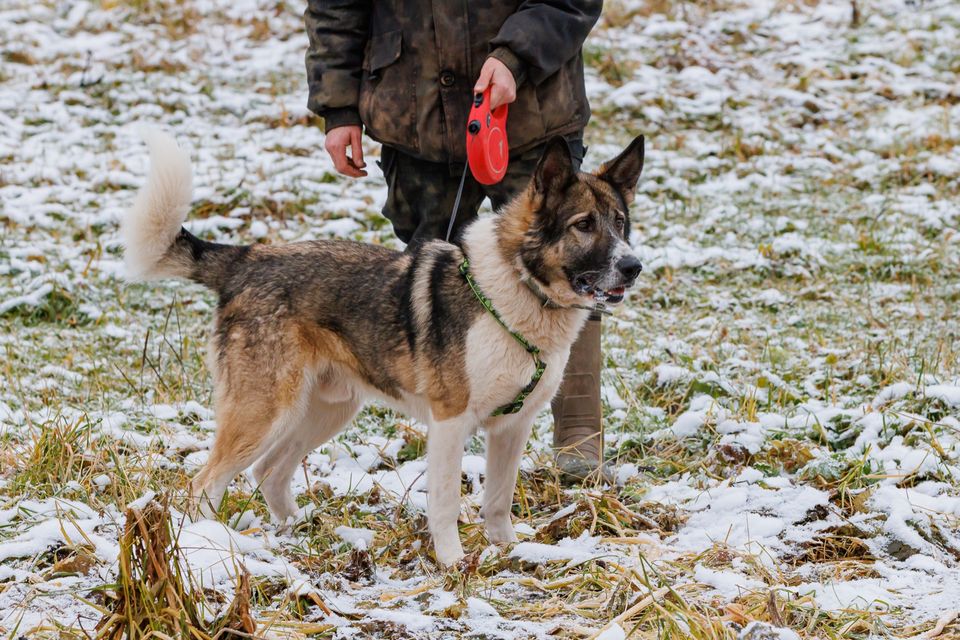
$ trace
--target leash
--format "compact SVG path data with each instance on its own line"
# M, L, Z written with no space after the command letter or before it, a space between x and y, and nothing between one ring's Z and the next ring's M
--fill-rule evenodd
M469 268L469 261L465 256L459 267L459 271L481 304L500 326L504 328L532 357L535 367L534 373L530 381L516 396L513 401L497 408L491 413L491 417L514 414L522 410L524 401L536 388L546 369L546 363L539 358L540 349L532 344L520 333L512 330L508 327L494 307L492 303L482 292L470 273Z
M509 147L506 130L508 105L504 104L495 109L490 109L491 90L489 86L484 92L475 94L468 118L466 133L466 150L467 158L451 214L445 240L450 241L460 203L468 169L478 183L485 185L497 184L505 176L509 159Z
M465 163L463 171L457 192L446 234L445 241L450 242L451 233L454 226L462 195L468 168L468 163Z

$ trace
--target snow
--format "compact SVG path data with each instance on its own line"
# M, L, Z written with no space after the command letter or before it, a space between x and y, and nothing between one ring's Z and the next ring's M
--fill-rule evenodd
M0 314L4 314L13 309L24 306L29 307L36 307L42 304L43 300L52 293L54 289L54 285L50 283L44 283L39 286L29 293L22 295L8 298L0 302Z
M811 487L791 485L771 490L758 484L729 481L725 481L684 503L685 508L693 513L672 541L677 548L692 551L705 551L717 543L757 555L769 562L770 552L785 549L785 538L808 538L809 534L801 525L808 512L816 507L828 505L828 493Z
M257 220L250 224L249 232L252 237L257 239L261 239L267 236L269 229L267 225L263 221Z
M690 374L685 368L668 364L660 364L655 367L654 371L657 384L661 386L665 386L676 382L683 381L689 378Z
M786 640L800 640L800 636L790 629L777 627L768 624L763 622L751 622L744 627L739 636L741 639Z
M396 564L376 518L415 529L427 506L425 459L413 451L424 427L375 408L344 436L310 454L292 482L302 521L287 531L261 516L252 480L242 475L230 490L255 495L221 523L173 514L184 567L195 581L228 600L241 564L257 579L285 584L279 601L258 604L271 616L287 595L315 594L335 612L309 614L337 626L336 637L365 637L369 620L424 637L547 637L603 628L597 618L576 614L577 592L548 593L523 584L590 570L641 572L648 562L695 607L721 615L748 593L810 595L821 620L854 609L872 609L893 632L932 622L956 606L960 585L960 413L955 347L960 197L955 51L960 19L955 3L861 3L862 25L850 27L849 3L689 3L662 16L638 0L613 8L591 37L589 62L586 76L595 115L585 167L597 167L635 133L647 134L646 166L631 214L644 276L627 304L604 322L607 447L616 450L616 499L640 515L675 509L676 520L626 543L601 525L546 543L543 532L573 516L593 489L565 489L544 502L527 501L513 521L521 543L498 548L478 534L486 465L478 438L465 458L461 528L493 575L470 576L462 593L445 589L420 537L406 543L415 560ZM322 127L306 113L301 8L252 0L138 4L107 2L32 3L14 0L0 8L5 53L0 79L0 346L4 381L0 393L0 633L29 636L42 627L93 628L101 613L76 596L114 582L125 508L141 508L206 461L216 426L202 344L217 302L197 287L169 282L130 288L122 282L117 226L148 166L135 126L156 123L173 132L195 161L197 210L187 225L210 241L275 243L342 236L399 248L379 212L387 191L378 170L357 181L338 178L324 152ZM56 428L82 429L81 471L39 487L22 485L24 463ZM859 532L873 560L795 566L796 558L848 526ZM374 560L374 576L356 581L311 569L310 558L366 553ZM551 421L542 414L521 465L525 480L549 468ZM49 563L66 549L91 552L95 564L86 575L51 576ZM791 640L812 635L753 622L740 635ZM607 628L600 638L624 638L632 628L629 621ZM175 33L182 9L196 9L184 33ZM551 597L568 604L554 617L543 604ZM535 621L515 613L525 605L540 607ZM832 493L843 476L851 483L843 497ZM365 155L375 159L378 145L365 140ZM458 619L443 617L450 606L464 610Z
M601 551L596 548L600 538L592 536L585 532L575 539L565 538L552 545L533 542L522 542L514 546L510 553L511 557L534 564L539 564L564 561L570 564L578 564L602 555Z
M98 557L107 562L114 562L118 553L116 542L97 533L98 527L112 523L117 514L97 514L87 505L74 501L54 499L40 501L24 500L15 507L0 511L0 524L9 524L15 520L29 517L31 521L29 528L17 535L0 543L0 560L28 557L42 553L49 548L60 544L71 546L83 543L92 544Z
M924 388L924 393L927 397L937 399L942 401L950 407L960 407L960 386L952 385L937 384L928 386Z
M293 565L278 557L264 545L264 541L243 535L223 523L210 520L202 520L184 525L177 533L177 543L183 554L184 568L197 578L202 586L212 588L234 581L243 566L254 576L280 577L290 581L300 578L301 574Z
M878 609L887 609L890 605L891 592L885 580L877 579L859 579L841 582L833 582L829 584L815 583L801 584L795 590L800 594L813 594L819 606L829 610L858 609L863 610Z
M355 548L362 551L369 548L373 540L375 532L368 529L343 526L339 526L334 529L334 533L346 542Z
M487 602L479 598L473 597L467 598L468 614L471 618L499 618L500 616L495 609Z
M755 591L762 590L765 585L761 582L731 571L720 571L711 569L701 564L697 564L694 569L693 579L709 586L725 598L734 599L749 591Z
M622 627L618 623L613 623L601 633L595 637L598 640L625 640L627 637L626 633Z
M678 437L686 437L695 435L705 422L706 414L700 411L688 411L678 417L671 429L674 435Z

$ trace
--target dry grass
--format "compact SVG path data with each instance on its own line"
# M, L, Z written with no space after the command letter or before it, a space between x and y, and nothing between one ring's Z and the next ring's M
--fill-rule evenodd
M118 582L107 590L104 616L96 626L96 640L147 640L151 638L189 638L193 640L230 640L252 637L258 627L251 614L249 576L244 568L239 572L235 597L224 613L212 623L207 622L206 599L190 574L183 569L184 563L169 512L169 499L164 498L147 503L143 508L127 509L125 526L120 541Z
M513 519L533 531L524 541L552 544L586 534L615 552L578 563L527 561L489 547L476 506L469 500L459 529L469 557L456 571L443 572L433 560L423 514L383 487L344 496L324 484L321 463L303 465L307 486L297 499L314 512L273 549L327 594L353 597L357 608L344 612L319 592L294 597L282 579L240 575L231 604L184 572L170 509L186 509L182 496L191 471L188 457L206 447L212 425L191 412L160 420L150 411L158 405L211 404L203 333L216 300L198 289L164 284L129 288L101 265L119 258L111 223L54 212L36 223L0 218L4 296L13 294L34 267L65 277L39 304L12 308L2 315L4 389L0 401L27 416L0 434L0 495L4 512L27 500L75 500L116 516L149 491L170 492L171 498L126 511L124 525L102 524L96 534L120 540L117 572L82 535L0 566L25 572L0 584L0 593L22 593L43 608L42 591L79 583L70 596L97 608L101 638L332 637L344 623L368 637L417 637L404 626L366 615L372 609L428 612L450 636L465 632L471 598L483 598L507 621L539 621L557 637L590 639L615 622L636 639L736 638L752 622L793 629L804 638L960 637L956 618L908 623L905 612L874 602L826 612L799 584L882 577L877 562L893 564L918 553L908 545L890 546L870 501L885 484L950 483L956 409L916 393L884 409L885 425L873 448L901 436L906 446L927 451L936 465L889 475L868 452L849 453L862 428L846 417L798 428L784 422L805 412L808 400L857 407L894 382L950 379L960 368L955 316L956 223L931 228L895 208L899 195L935 192L924 208L958 197L957 180L932 172L929 154L951 155L960 144L946 115L941 130L914 137L899 129L874 150L876 161L897 163L894 172L859 177L851 136L882 121L888 105L917 112L956 104L953 90L902 96L896 83L863 74L861 52L812 70L803 68L771 27L762 20L713 31L702 28L716 11L741 7L740 1L609 3L599 29L604 48L587 48L586 64L614 89L636 79L645 64L664 71L664 90L624 109L596 100L590 145L619 144L629 131L652 133L636 228L639 243L659 248L684 239L696 250L755 248L763 265L742 267L728 254L702 264L663 263L647 270L632 303L604 325L609 367L604 376L623 401L607 423L617 467L635 463L641 472L618 488L562 486L543 450L528 452L539 468L519 477ZM225 92L270 107L236 115L228 109L199 114L212 124L192 142L218 145L213 156L233 178L197 200L190 217L271 221L270 242L312 234L345 197L377 206L371 191L340 181L302 136L321 125L317 117L282 107L303 98L300 62L295 75L265 74L224 87ZM252 46L302 36L300 18L274 21L294 10L282 4L240 19L171 0L104 1L111 18L95 28L116 31L123 20L183 49L185 58L162 57L146 46L104 64L113 75L130 68L171 91L133 95L176 127L216 98L200 44L209 25L235 28ZM832 523L776 558L746 552L720 539L701 552L679 552L669 544L694 512L652 497L651 488L671 482L705 493L748 469L824 491L830 500L802 517L808 525L830 518ZM707 116L683 110L698 94L671 84L691 65L761 83L760 73L783 74L776 86L812 94L796 104L732 97ZM124 159L114 120L131 102L118 84L55 84L50 94L91 119L104 153ZM372 408L339 444L346 450L376 435L404 440L398 453L379 462L381 471L423 458L424 435L390 412ZM753 448L727 440L714 410L693 436L658 435L705 395L737 422L758 423L771 414L783 417ZM255 521L243 534L257 539L267 514L258 489L241 477L220 508L219 519L232 526ZM131 194L129 183L110 175L88 189L95 201L48 203L92 212L120 210ZM635 35L660 18L689 22L687 34L662 34L644 51L619 49L618 28ZM862 1L857 31L842 25L830 36L855 48L903 34L869 32L881 14ZM916 525L918 535L951 563L957 520L939 516ZM690 185L779 177L790 187L708 198ZM697 567L741 574L756 586L728 597L693 579ZM885 62L906 64L903 82L928 72L908 68L921 61L954 64L912 43ZM11 45L0 80L48 62ZM375 535L369 549L352 549L335 532L342 525L369 529ZM4 544L40 521L23 512L0 524ZM78 624L18 630L40 637L88 638ZM0 187L20 181L20 154L0 156ZM60 76L84 75L86 58L66 56L50 65ZM30 112L21 117L24 130L46 132L54 118ZM369 213L367 241L389 241L383 218ZM689 376L668 383L654 372L661 362L681 367ZM767 309L755 296L768 287L784 293L786 303ZM803 137L826 135L842 153L804 147ZM216 241L253 241L242 228L206 234ZM816 0L783 0L773 12L806 11ZM30 178L30 188L53 188L59 179L39 172ZM255 190L267 180L289 189L273 198ZM121 414L123 427L113 431L92 416ZM62 180L84 184L97 169L83 167ZM198 89L191 102L171 88L173 80ZM259 144L254 155L233 136L241 129ZM272 173L276 167L315 165L317 172ZM805 251L823 242L841 248L814 255ZM135 170L114 158L110 174ZM449 596L438 611L428 609L438 595ZM878 210L863 203L877 195L885 201ZM836 96L840 118L823 104ZM762 627L749 640L772 638ZM80 257L61 254L82 246Z

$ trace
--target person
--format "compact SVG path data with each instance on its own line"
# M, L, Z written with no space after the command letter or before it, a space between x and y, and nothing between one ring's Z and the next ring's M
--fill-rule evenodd
M490 89L492 109L509 103L507 131L511 154L507 174L499 184L484 186L467 175L451 238L454 243L488 197L495 212L526 187L547 141L556 135L566 138L578 168L584 154L583 131L591 115L584 84L582 45L600 15L603 0L543 0L432 2L421 0L308 0L304 18L309 41L306 63L309 90L308 109L323 117L326 134L325 148L339 173L353 178L367 175L361 142L362 132L382 144L379 164L389 189L383 212L410 252L429 240L445 237L466 159L466 124L474 93ZM602 460L603 448L600 391L600 318L594 313L572 349L561 389L552 404L557 462L567 478L583 478L599 470L610 475Z

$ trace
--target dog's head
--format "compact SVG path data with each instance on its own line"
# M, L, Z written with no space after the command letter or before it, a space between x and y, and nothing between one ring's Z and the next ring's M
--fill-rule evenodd
M602 166L595 174L579 173L574 170L568 145L562 138L555 138L549 142L540 160L529 188L521 240L517 238L516 254L524 267L551 299L563 305L592 305L599 302L614 304L622 301L626 290L634 283L642 268L639 260L632 252L629 242L630 227L629 210L643 165L644 155L644 138L640 135L619 155Z

